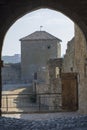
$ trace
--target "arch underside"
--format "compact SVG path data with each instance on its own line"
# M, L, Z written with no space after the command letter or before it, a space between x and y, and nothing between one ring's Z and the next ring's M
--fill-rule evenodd
M1 15L1 20L0 25L1 29L0 31L1 47L2 49L3 40L5 35L7 31L14 22L21 17L28 13L41 8L47 8L52 9L58 11L59 11L64 14L76 23L77 23L79 27L80 27L83 32L86 38L86 26L84 22L80 16L77 11L78 8L77 7L78 5L73 2L69 1L65 2L66 1L48 0L47 1L41 0L37 1L29 0L23 1L25 0L21 0L21 2L15 1L3 2L2 6L1 11L3 15ZM82 7L82 2L81 5ZM75 11L74 9L75 7Z

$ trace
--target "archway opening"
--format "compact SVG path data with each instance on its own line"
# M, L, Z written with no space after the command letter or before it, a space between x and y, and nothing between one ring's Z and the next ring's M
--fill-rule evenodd
M70 50L72 51L67 54L69 54L68 59L66 55L66 57L64 63L65 61L64 67L66 68L59 68L64 70L62 71L65 72L71 73L72 71L78 73L79 69L77 72L76 67L78 67L74 65L76 65L74 60L73 59L74 58L76 58L77 61L77 57L73 57L72 56L75 56L77 51L77 49L76 51L74 47L74 51ZM61 21L62 23L63 21L63 20L52 19L52 16L51 19L52 20L53 20L53 23L51 23L50 19L49 21L50 18L48 18L48 20L44 25L42 24L41 23L38 27L39 29L41 28L39 28L40 26L41 25L43 26L42 30L40 30L41 32L42 32L44 28L45 31L45 27L47 23L47 26L53 26L53 24L55 24L54 29L55 30L57 30L57 25L58 23L60 28ZM63 34L63 31L60 32L62 32L60 36L63 37L61 36L66 37L67 37L67 34L67 33ZM73 41L70 41L71 37L75 36L74 35L74 32L73 35L72 34L70 38L70 33L69 33L68 32L69 36L69 41L71 42ZM48 51L51 49L51 45L48 45L47 43L47 48L45 48L49 50ZM61 58L60 55L59 57L49 57L48 61L50 58L54 59L53 58L55 59L56 58ZM67 30L71 28L67 28L67 24L65 24L64 29L66 28ZM59 37L59 33L58 35L57 32L55 32L54 35ZM55 105L57 103L56 99L58 98L56 96L54 103ZM43 71L42 74L44 72L45 68L44 66L42 67ZM69 63L70 60L70 64L69 67L68 65L65 64ZM74 46L74 44L70 45L72 44L69 44L67 45ZM41 43L43 39L40 39L40 43ZM28 81L24 79L25 81L23 82L27 82ZM48 28L46 30L48 33ZM72 57L72 58L72 62L70 59ZM30 97L31 99L32 100L32 96ZM28 16L28 15L27 14L26 19ZM35 72L32 73L35 74L36 70ZM58 80L56 76L57 82ZM54 85L52 87L56 87ZM31 17L29 16L31 18L32 19L32 15ZM38 24L37 22L36 27ZM47 55L46 53L45 58ZM68 67L68 69L67 70L67 65ZM36 82L35 80L34 85ZM36 89L39 91L41 90ZM33 97L33 98L34 99L36 97ZM51 29L52 31L54 30L52 29ZM19 40L21 38L20 36ZM73 47L70 48L73 49ZM40 75L39 75L40 77L42 76ZM48 87L46 86L45 86L46 88ZM47 9L46 12L48 11ZM83 51L85 50L80 50ZM37 59L38 61L38 56ZM34 71L34 66L33 69ZM69 69L70 66L70 71ZM27 77L29 78L28 75ZM55 91L54 92L57 90L55 89ZM58 13L57 11L56 13ZM29 15L31 15L30 13ZM32 20L30 21L32 22ZM58 29L59 32L59 28ZM73 28L72 30L74 30ZM55 35L56 33L57 35ZM83 41L85 41L84 39ZM12 50L14 50L13 48ZM67 62L66 60L67 58ZM82 67L81 65L80 67ZM57 83L56 85L58 85ZM36 87L35 85L34 87ZM51 88L53 89L54 89L54 88ZM37 95L33 95L35 96ZM70 32L70 29L69 31ZM63 36L64 35L66 36ZM52 53L52 50L51 51ZM41 55L41 52L40 53ZM49 53L48 54L49 56ZM63 53L62 54L63 56ZM71 54L72 53L74 54ZM27 56L26 57L27 59ZM24 63L25 65L25 62ZM53 74L54 76L54 73ZM52 83L51 84L52 86ZM44 84L43 85L44 87Z

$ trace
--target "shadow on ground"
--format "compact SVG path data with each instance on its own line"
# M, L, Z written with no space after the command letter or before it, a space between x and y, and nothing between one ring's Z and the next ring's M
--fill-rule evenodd
M30 86L22 86L18 88L14 89L14 88L8 91L6 91L6 96L5 96L3 101L1 102L3 102L3 106L6 106L4 109L2 108L3 111L9 113L14 113L14 114L18 113L19 114L20 112L20 118L23 118L24 114L29 113L35 113L40 112L44 110L48 110L49 109L47 105L45 105L38 103L37 98L37 96L34 92L33 94L33 89L32 85Z

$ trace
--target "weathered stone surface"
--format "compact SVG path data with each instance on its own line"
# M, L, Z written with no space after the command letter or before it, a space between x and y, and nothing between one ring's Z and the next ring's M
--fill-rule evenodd
M75 46L74 48L75 44L75 38L72 39L72 40L67 43L67 45L66 54L64 55L63 62L62 72L66 73L69 72L73 72L74 70L74 64L75 50Z
M82 32L76 24L75 27L75 38L71 40L68 44L68 48L67 49L65 57L64 55L63 65L63 69L62 71L66 73L67 72L76 72L78 75L78 108L79 112L83 113L87 113L87 88L86 90L87 86L87 81L86 70L87 72L86 67L86 61L87 55L86 40Z
M32 34L21 40L21 71L22 79L24 79L32 81L34 77L34 73L38 73L37 78L39 74L40 75L38 80L41 81L46 81L46 71L47 61L51 58L59 58L61 55L61 48L60 41L59 39L44 31L37 31Z
M9 63L10 64L5 64L2 69L2 84L9 84L20 83L21 81L21 72L20 63L13 64Z
M75 25L75 37L76 35L75 40L75 71L78 72L78 97L79 101L78 99L79 103L79 112L83 113L87 113L87 76L85 74L87 70L85 69L86 65L87 51L86 43L87 45L87 43L85 38L82 32L77 25L76 27Z

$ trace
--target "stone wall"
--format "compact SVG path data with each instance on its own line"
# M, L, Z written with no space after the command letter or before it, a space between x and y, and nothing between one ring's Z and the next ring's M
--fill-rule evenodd
M49 90L50 84L38 83L36 85L36 92L37 94L40 93L38 94L43 93L49 93Z
M74 68L74 64L75 50L75 38L72 39L72 40L67 43L67 45L66 54L64 55L63 62L62 72L67 73L67 72L71 72L75 71Z
M55 111L53 110L57 111L55 110L59 111L62 110L61 107L62 103L61 100L62 102L61 98L61 94L58 94L56 91L55 94L53 90L53 93L51 89L50 90L51 86L50 84L46 84L42 83L43 84L40 83L36 85L36 90L37 98L37 102L39 102L44 105L48 106L49 110L53 111L51 110ZM59 87L60 93L61 91ZM57 83L58 85L58 82Z
M36 72L42 73L42 71L46 66L47 62L49 58L56 58L61 56L61 52L58 50L62 50L59 48L61 47L57 40L51 40L47 39L49 40L38 40L22 41L21 44L21 65L22 75L22 79L26 79L31 81L32 82L35 71Z
M66 53L64 57L63 65L63 69L62 71L66 73L69 72L76 72L78 75L78 109L80 113L87 113L87 81L86 70L87 72L86 68L87 64L86 66L87 52L87 47L85 38L82 32L78 26L76 24L75 27L75 38L74 38L69 42L67 47L68 47L66 51Z
M9 84L20 83L21 81L21 74L20 70L21 72L20 67L20 63L16 63L18 64L5 64L2 69L2 84Z
M61 93L61 80L60 75L61 77L60 73L61 75L62 63L62 58L57 58L59 59L50 59L48 62L49 78L49 82L51 87L50 88L50 92L57 93Z
M61 82L60 73L59 69L60 71L62 67L62 58L58 58L60 59L52 59L48 60L47 67L48 65L47 69L48 67L48 74L47 78L48 76L48 81L45 83L37 83L36 86L36 91L37 95L38 93L42 95L39 95L39 96L41 103L42 104L47 105L49 106L49 110L54 110L52 111L56 110L60 110L61 104L62 106L61 91ZM38 102L38 97L37 100ZM57 66L57 70L56 68Z
M82 113L86 113L87 115L87 76L85 74L87 70L86 71L86 67L87 51L87 44L85 38L83 34L77 25L75 25L75 69L77 73L78 71L78 96L79 102L78 100L79 104L79 112Z
M39 93L44 93L46 97L45 96L46 101L44 101L44 95L42 95L40 96L41 100L41 103L49 106L49 110L54 110L52 111L56 110L60 110L61 104L62 104L61 95L61 84L60 71L62 67L62 58L58 58L60 59L50 59L47 64L48 66L48 72L49 74L48 79L49 83L48 81L49 84L43 84L45 83L41 84L37 84L36 88L36 92ZM48 93L47 95L45 94Z
M41 82L47 84L49 84L49 76L48 72L49 74L48 70L47 66L41 70L40 69L37 73L37 81L41 83Z

